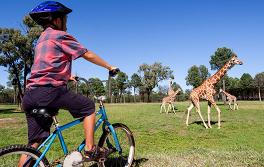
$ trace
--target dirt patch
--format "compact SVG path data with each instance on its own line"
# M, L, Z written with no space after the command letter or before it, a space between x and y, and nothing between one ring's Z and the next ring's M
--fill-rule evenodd
M13 127L15 125L19 126L17 125L20 123L21 123L18 119L10 118L1 118L0 121L0 128L5 127L5 128L8 127L12 126Z

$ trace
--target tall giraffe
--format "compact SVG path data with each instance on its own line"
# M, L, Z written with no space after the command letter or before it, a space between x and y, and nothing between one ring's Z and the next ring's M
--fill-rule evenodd
M175 100L176 96L181 90L179 87L174 93L169 96L164 97L162 100L161 108L160 109L160 113L162 113L162 112L163 107L165 111L168 115L169 108L172 108L174 113L176 113L174 109L174 105L173 103ZM168 109L167 111L166 109L166 104L169 104Z
M229 103L229 108L232 110L236 110L237 109L238 110L237 98L234 96L221 89L220 88L219 93L222 93L226 96ZM232 109L231 105L233 101L234 105L234 108Z
M213 97L216 92L214 89L215 84L219 82L221 78L225 75L230 68L237 64L241 65L244 63L243 62L239 60L236 54L231 52L231 59L217 72L206 80L198 87L194 89L193 90L190 95L191 103L187 110L187 115L186 124L188 127L188 123L190 114L190 112L194 106L195 107L206 129L209 127L210 129L211 127L211 120L210 122L211 116L210 117L211 110L211 105L213 105L216 109L218 113L218 128L219 130L221 125L220 120L220 114L221 112L215 101ZM208 101L208 127L206 124L201 114L200 109L200 104L199 100L201 99L205 99L204 100Z

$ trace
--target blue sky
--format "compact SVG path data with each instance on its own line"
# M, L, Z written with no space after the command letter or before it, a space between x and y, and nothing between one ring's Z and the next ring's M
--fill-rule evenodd
M87 1L79 0L61 0L60 2L74 10L68 17L68 32L74 36L85 46L99 55L111 64L118 67L130 76L138 70L139 65L144 63L151 64L155 62L160 62L164 65L168 66L174 71L175 81L181 85L184 89L189 88L186 84L185 78L188 70L192 65L204 65L210 69L209 59L218 47L227 47L232 49L245 64L242 66L236 66L228 72L229 76L240 78L243 73L249 73L254 77L256 73L263 72L264 52L264 1L260 0L85 0ZM42 1L27 1L9 0L2 3L0 13L1 16L0 27L16 28L21 29L22 18L33 8ZM79 59L74 62L72 73L88 78L93 77L97 77L101 79L106 79L108 74L105 69L96 66L82 59ZM0 73L1 75L0 84L6 85L7 79L7 74L4 67L0 67ZM217 71L210 71L211 75Z

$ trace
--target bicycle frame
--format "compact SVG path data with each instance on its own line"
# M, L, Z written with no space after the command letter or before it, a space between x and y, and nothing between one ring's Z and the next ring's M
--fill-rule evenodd
M36 167L49 150L54 142L55 138L58 136L64 155L67 155L69 152L67 148L66 144L62 135L62 131L63 131L66 129L68 129L82 122L84 118L80 118L76 120L61 126L58 123L56 119L56 117L53 117L55 129L53 133L39 146L37 150L39 150L43 148L45 148L41 155L37 160L33 167ZM103 131L106 127L107 126L108 127L114 139L115 145L116 150L120 153L122 153L122 150L115 131L113 126L112 126L108 120L104 106L101 100L100 102L99 111L97 111L96 116L101 115L99 119L97 121L95 127L95 132L103 122L103 127L102 125ZM78 147L76 150L80 152L84 149L85 145L85 139ZM110 141L106 141L108 145L109 142ZM61 165L57 166L59 167Z

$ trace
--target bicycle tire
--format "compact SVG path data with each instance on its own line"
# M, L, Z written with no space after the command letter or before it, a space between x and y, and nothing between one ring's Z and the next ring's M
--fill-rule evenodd
M32 165L32 161L36 160L41 156L41 152L38 151L32 147L25 145L11 145L6 147L0 148L0 167L17 167L21 155L24 154L29 156L31 156L29 157L34 159L25 167L30 167L34 165L34 162ZM49 162L48 161L44 156L37 167L47 167L49 166Z
M110 154L104 164L105 164L106 167L131 167L134 159L135 151L135 143L134 138L132 133L126 125L119 123L117 123L112 125L114 128L118 138L120 145L122 149L122 154L121 154L117 151ZM115 146L114 141L109 129L105 129L99 141L98 146L101 147L108 147L109 149L109 144L106 143L107 139L109 140L112 146L111 149ZM121 138L121 133L125 133L125 135L126 139ZM123 144L125 143L126 145ZM129 155L124 155L127 154Z

